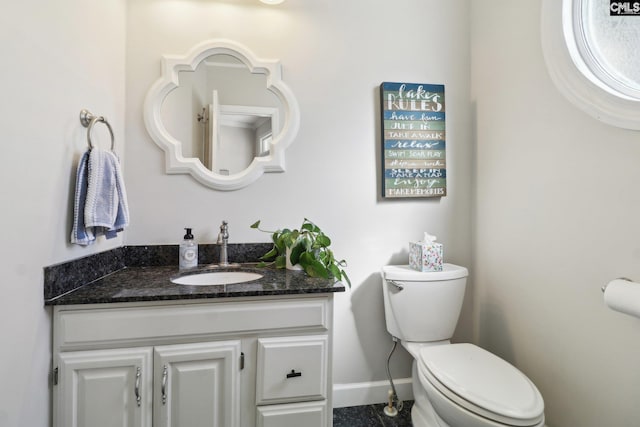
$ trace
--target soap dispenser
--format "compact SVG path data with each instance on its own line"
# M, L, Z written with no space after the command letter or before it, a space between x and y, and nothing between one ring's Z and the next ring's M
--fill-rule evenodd
M193 241L194 237L192 234L192 228L185 228L186 233L183 241L180 245L179 252L179 269L184 269L196 267L198 263L198 245Z

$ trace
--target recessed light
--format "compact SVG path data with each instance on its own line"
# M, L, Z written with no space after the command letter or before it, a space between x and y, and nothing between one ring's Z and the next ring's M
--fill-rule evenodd
M284 0L259 0L263 3L271 5L275 5L280 4L284 2Z

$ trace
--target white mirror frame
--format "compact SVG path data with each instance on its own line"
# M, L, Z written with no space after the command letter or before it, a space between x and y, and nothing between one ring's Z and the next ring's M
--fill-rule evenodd
M592 82L584 73L586 66L582 64L576 64L569 51L568 44L575 45L574 35L565 32L564 19L570 16L574 19L573 8L575 0L543 0L541 14L541 38L544 58L551 78L558 89L571 103L594 118L610 125L625 129L640 130L640 102L615 95Z
M187 173L204 185L217 190L236 190L244 187L255 181L266 172L285 172L285 151L295 138L299 127L299 108L295 97L289 88L282 80L281 63L277 60L258 59L247 47L233 41L222 39L214 39L198 44L184 56L170 55L162 55L162 75L152 86L147 94L144 105L144 120L147 130L154 141L165 152L165 166L167 174L178 174ZM185 158L182 154L182 142L173 137L164 126L161 116L161 107L167 95L179 85L179 71L193 71L205 58L218 54L223 54L235 57L247 66L251 72L265 74L266 78L266 88L272 92L282 101L285 114L282 130L272 140L269 156L255 157L249 166L243 171L229 175L218 174L204 167L198 158Z

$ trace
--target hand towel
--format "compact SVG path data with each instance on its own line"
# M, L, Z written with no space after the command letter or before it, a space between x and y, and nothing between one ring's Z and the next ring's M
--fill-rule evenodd
M113 152L97 148L93 148L81 158L78 168L74 209L74 220L71 241L78 244L87 245L94 242L98 234L104 234L107 239L112 238L129 224L129 213L126 192L118 158Z
M71 236L71 243L82 245L90 245L95 239L93 231L85 227L84 212L88 181L88 171L87 164L90 151L84 153L79 162L76 175L76 186L74 200L74 213Z

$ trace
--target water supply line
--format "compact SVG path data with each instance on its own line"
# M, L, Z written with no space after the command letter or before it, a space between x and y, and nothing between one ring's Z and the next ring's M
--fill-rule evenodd
M396 348L398 343L398 339L394 336L392 336L393 344L392 348L388 356L387 361L386 368L387 376L391 386L391 390L389 390L388 399L388 404L384 408L384 412L386 416L393 417L397 416L398 412L402 410L403 406L403 401L399 400L396 391L391 374L390 369L390 361L393 354Z

